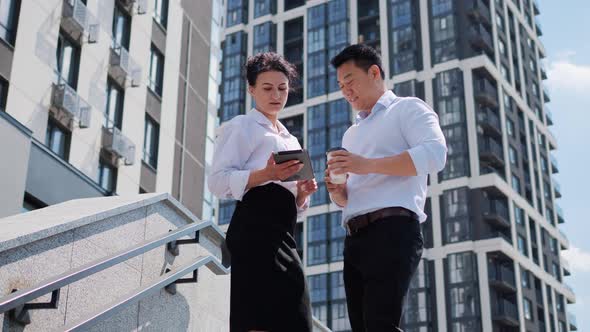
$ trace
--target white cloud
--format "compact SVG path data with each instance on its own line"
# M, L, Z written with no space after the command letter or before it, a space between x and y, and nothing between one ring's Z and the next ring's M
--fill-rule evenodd
M573 63L571 59L575 54L575 52L565 51L558 54L556 61L550 61L548 68L548 85L553 90L560 90L564 92L576 93L590 93L590 66L580 65Z
M562 256L569 261L570 266L573 271L578 272L590 272L590 253L583 250L579 248L571 246L568 250L562 252Z

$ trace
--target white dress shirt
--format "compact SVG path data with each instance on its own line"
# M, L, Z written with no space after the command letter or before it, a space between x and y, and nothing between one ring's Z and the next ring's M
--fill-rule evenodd
M208 177L208 187L211 193L222 199L230 199L241 200L247 191L246 187L251 172L265 168L271 153L288 150L297 150L301 148L297 138L290 134L283 124L277 121L278 132L268 118L256 109L252 109L246 114L235 117L218 128L211 171ZM282 186L291 192L297 198L297 186L296 181L286 182L271 181L261 184L262 185L273 182ZM298 214L306 209L309 203L309 196L304 205L298 208Z
M440 127L437 114L424 102L417 98L409 98L397 97L393 92L388 90L380 98L370 113L361 111L357 117L357 122L346 131L343 138L343 147L350 152L366 158L378 158L394 156L408 150L417 172L417 176L395 176L380 174L370 174L364 175L350 174L347 183L348 202L343 211L343 224L353 217L388 207L403 207L416 213L422 223L427 217L423 210L427 191L427 175L441 171L445 166L447 149L445 139Z

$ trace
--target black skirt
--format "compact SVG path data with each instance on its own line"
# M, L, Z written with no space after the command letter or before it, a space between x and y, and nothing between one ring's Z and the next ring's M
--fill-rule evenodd
M311 311L308 290L302 265L297 253L295 240L293 235L297 218L297 210L293 194L282 186L273 183L253 188L244 195L242 201L238 202L227 233L226 242L231 255L230 332L242 332L251 330L307 332L312 330Z

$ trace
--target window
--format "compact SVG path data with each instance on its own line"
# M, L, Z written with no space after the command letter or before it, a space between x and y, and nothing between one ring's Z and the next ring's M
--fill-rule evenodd
M431 10L432 14L431 34L432 38L431 40L433 53L433 63L441 63L456 58L457 54L457 44L455 26L455 17L453 11L453 1L449 0L439 0L431 2L432 6Z
M517 153L516 149L511 146L509 146L509 156L510 164L515 166L518 167L517 162Z
M514 206L514 211L515 219L515 223L524 227L524 210L521 208L515 205Z
M520 178L514 174L512 174L511 183L513 190L518 193L521 193L521 187Z
M475 256L472 252L464 252L462 253L450 254L445 260L446 269L445 287L447 294L447 305L450 309L449 326L448 330L457 331L473 331L480 330L479 311L479 300L477 270L477 266Z
M80 47L62 33L60 33L58 39L58 43L56 51L56 62L57 66L56 70L57 80L58 83L64 82L74 89L77 89L77 83L79 70L80 54Z
M254 0L254 18L255 18L270 14L275 14L276 12L276 0Z
M48 206L42 202L34 197L28 193L25 192L23 203L23 205L21 209L21 213L25 213L31 211L42 208Z
M168 7L168 0L155 0L154 5L154 10L153 17L161 26L165 28L167 27Z
M525 256L529 257L528 256L528 249L527 245L526 240L522 235L518 234L517 237L517 247L519 252Z
M228 0L227 3L226 27L230 27L242 23L246 24L248 20L248 0Z
M515 138L515 133L514 122L511 120L507 118L506 117L506 122L507 134L512 137Z
M255 54L272 51L276 51L276 25L269 21L264 23L254 26L253 54Z
M284 41L285 59L295 65L297 69L297 72L300 78L294 83L286 104L286 107L293 105L299 104L303 102L303 86L301 78L303 78L304 66L303 62L304 52L304 45L303 40L304 26L303 17L300 17L284 22ZM285 10L287 10L287 1L285 4Z
M117 169L111 165L101 160L99 162L97 183L104 189L110 193L114 193L116 184L117 174Z
M129 51L130 41L131 17L127 13L116 4L114 8L114 12L112 28L113 47L116 48L119 46L125 47L124 48Z
M301 6L305 4L305 0L285 0L285 6L284 4L285 9L284 9L285 11Z
M350 331L351 329L348 316L342 271L309 276L308 283L310 290L310 296L312 307L312 313L329 328L333 331Z
M532 303L529 299L525 298L523 300L523 306L524 316L526 320L532 321L533 319L532 307Z
M147 164L157 170L158 147L159 141L159 126L150 116L146 114L145 122L144 137L143 160Z
M164 57L152 43L151 50L150 65L149 82L149 86L152 91L161 97L162 95L163 83L164 61Z
M559 265L554 262L552 264L552 274L556 279L561 280L561 276L560 272Z
M103 126L106 128L111 128L115 127L121 130L122 128L123 100L124 102L124 91L113 82L109 79L107 82L107 97L106 108L104 114L104 121Z
M444 191L442 197L441 205L443 225L443 241L445 244L465 241L471 239L471 224L469 219L468 196L468 188L459 188L451 190Z
M56 121L50 118L48 124L46 134L46 141L45 143L48 148L59 156L63 159L67 161L69 157L69 152L71 136L70 132L57 123Z
M218 224L221 225L229 224L233 215L236 205L236 201L232 200L220 200L219 205L219 213Z
M16 37L16 33L18 18L18 13L20 9L20 0L4 0L0 2L0 38L12 45L14 44Z
M345 232L341 225L341 212L333 212L335 213L324 214L313 216L308 218L307 230L307 265L314 265L342 261L343 257L343 252Z
M8 82L4 80L0 77L0 111L5 111L7 97L8 91Z
M521 267L521 283L523 288L530 289L531 285L530 282L530 272L527 270L526 270Z
M344 99L339 99L334 101L309 107L307 111L308 124L307 128L308 132L308 139L307 144L316 179L318 179L318 191L311 195L311 205L314 206L329 203L328 195L323 180L324 174L326 163L325 151L332 147L337 147L342 145L341 140L344 133L351 124L350 117L350 107Z

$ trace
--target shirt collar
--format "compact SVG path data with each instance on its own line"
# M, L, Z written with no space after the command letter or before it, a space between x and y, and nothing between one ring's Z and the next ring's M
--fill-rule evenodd
M263 114L255 108L252 108L248 113L248 115L254 118L256 122L273 130L274 132L274 127L272 122ZM277 121L277 125L279 132L279 134L284 135L290 135L290 134L286 127L279 121Z
M356 118L357 123L365 119L371 115L389 107L397 97L392 90L388 90L382 94L372 109L370 113L366 111L359 112Z

